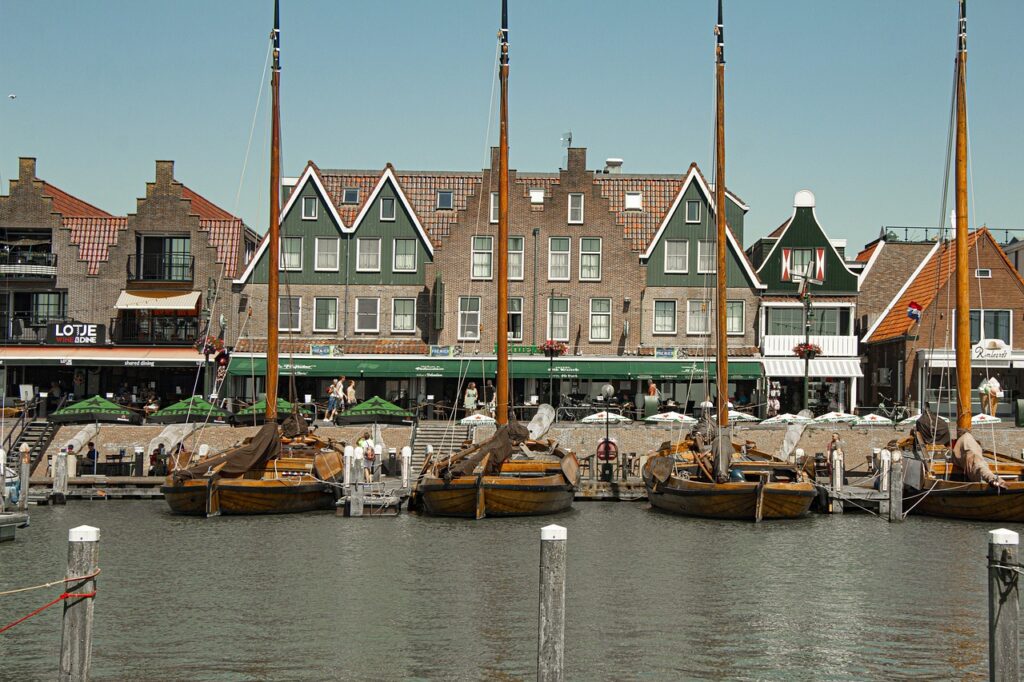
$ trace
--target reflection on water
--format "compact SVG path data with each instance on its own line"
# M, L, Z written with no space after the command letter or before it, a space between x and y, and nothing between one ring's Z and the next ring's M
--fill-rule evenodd
M101 575L96 610L93 670L97 679L521 679L535 675L539 528L553 521L569 527L566 655L567 679L675 679L688 678L801 679L983 678L986 674L985 525L916 518L893 525L868 516L812 517L794 522L753 524L685 519L654 512L639 503L579 503L574 511L556 517L468 522L405 515L396 519L342 519L329 514L200 520L169 515L163 503L110 501L33 509L32 528L19 532L17 543L0 546L0 591L64 575L67 529L85 522L102 528ZM3 678L50 679L56 669L60 635L60 608L54 608L0 636ZM52 598L48 591L0 598L0 623L8 622Z

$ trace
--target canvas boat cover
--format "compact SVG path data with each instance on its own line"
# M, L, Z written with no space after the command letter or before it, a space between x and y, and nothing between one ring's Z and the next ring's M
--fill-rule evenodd
M173 475L176 481L204 477L208 471L223 464L219 470L219 475L238 476L280 455L280 440L278 436L278 428L276 422L263 425L255 435L241 444L222 453L206 459L190 467L176 471Z

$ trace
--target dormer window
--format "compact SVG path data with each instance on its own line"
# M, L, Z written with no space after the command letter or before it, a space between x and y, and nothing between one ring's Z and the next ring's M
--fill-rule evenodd
M643 210L643 204L642 193L638 191L629 191L625 193L625 204L624 208L627 210Z
M442 190L437 192L437 197L436 208L439 210L449 210L453 209L453 192L449 190Z
M342 195L342 204L356 204L359 200L359 192L358 188L344 188Z
M314 196L307 196L302 198L302 220L315 220L317 216L318 199Z
M701 202L694 200L687 200L685 206L685 222L689 224L699 223L701 215Z
M531 188L529 191L530 204L535 205L543 205L544 201L544 195L545 193L543 188Z
M382 198L380 202L380 221L394 221L396 218L395 203L395 198Z

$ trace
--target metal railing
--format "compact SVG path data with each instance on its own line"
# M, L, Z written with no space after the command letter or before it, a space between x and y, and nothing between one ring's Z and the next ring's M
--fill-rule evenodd
M22 344L38 344L46 341L46 326L51 323L62 322L70 322L70 318L62 317L42 317L27 311L16 311L12 313L0 314L0 339L3 343Z
M199 336L199 317L147 317L143 318L123 317L110 319L110 337L113 342L124 345L172 345L183 346L192 345Z
M127 280L135 281L192 282L194 272L194 257L188 254L137 254L129 256L127 262Z
M52 277L56 275L57 255L52 253L11 250L0 252L0 275L15 277Z

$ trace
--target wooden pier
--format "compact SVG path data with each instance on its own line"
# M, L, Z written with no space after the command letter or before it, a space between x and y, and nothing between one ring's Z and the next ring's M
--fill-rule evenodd
M575 493L574 500L579 501L636 501L647 500L647 492L642 480L638 477L629 477L625 480L615 480L608 482L585 480L581 481Z
M875 514L891 522L903 521L905 515L903 508L903 466L901 452L881 450L877 469L863 472L845 471L843 454L839 451L832 456L830 476L820 477L814 482L818 492L818 512L840 514L846 511L863 511Z
M26 512L15 511L11 512L0 512L0 542L12 541L15 539L16 529L26 527L29 522L29 516Z
M163 499L163 494L159 491L164 482L164 478L157 476L140 477L87 476L67 479L66 498L87 500L104 499ZM53 478L31 478L29 493L29 501L42 505L49 504L53 486Z

